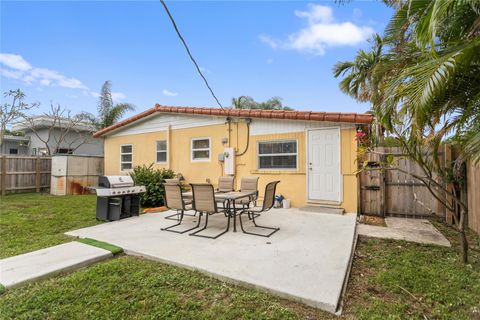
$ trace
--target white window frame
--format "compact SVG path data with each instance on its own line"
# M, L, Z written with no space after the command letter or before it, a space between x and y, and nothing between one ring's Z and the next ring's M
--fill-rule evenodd
M133 169L134 157L134 148L133 144L124 144L120 145L120 171L123 172L127 172L132 170ZM131 153L122 153L122 147L126 146L130 146L131 148ZM131 155L132 160L130 161L122 161L122 155ZM122 169L122 164L126 164L124 163L131 163L131 168L129 169Z
M280 140L267 140L257 141L257 170L262 171L297 171L299 167L298 164L299 159L298 154L298 139L282 139ZM293 155L296 157L296 161L295 168L261 168L260 165L260 160L261 156L292 156ZM262 143L282 143L285 142L295 142L296 146L296 152L294 153L280 153L264 154L260 154L260 150L259 150L261 142Z
M155 159L156 163L159 163L164 164L168 162L168 143L167 139L163 139L161 140L157 140L155 143L156 152L155 153ZM166 156L165 157L165 161L158 161L158 153L160 152L164 152ZM164 141L166 145L166 146L165 150L158 150L158 142L162 142Z
M196 138L192 138L191 141L190 151L191 158L191 162L209 162L211 159L211 138L209 137L200 137ZM201 140L208 140L209 142L209 147L207 148L199 148L195 149L193 148L194 142L194 141L198 141ZM194 159L194 151L209 151L209 156L208 158Z

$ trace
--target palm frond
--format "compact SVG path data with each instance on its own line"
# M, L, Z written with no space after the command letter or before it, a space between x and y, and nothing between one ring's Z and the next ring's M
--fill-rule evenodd
M134 111L135 107L131 104L125 103L121 103L123 104L117 104L112 107L109 113L106 117L105 125L109 126L119 121L127 111Z
M350 70L355 66L353 62L349 61L344 61L342 62L338 62L334 65L333 69L334 77L336 78L343 75Z

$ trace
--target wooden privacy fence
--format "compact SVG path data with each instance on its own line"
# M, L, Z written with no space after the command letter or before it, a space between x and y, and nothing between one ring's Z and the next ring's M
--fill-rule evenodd
M385 161L385 156L380 154L388 154L393 156L397 167L405 171L422 176L421 169L416 163L402 155L401 148L395 147L384 148L380 147L375 150L379 153L371 153L367 155L368 164L367 169L361 172L360 179L361 213L371 215L383 216L388 215L407 217L422 217L436 215L441 216L445 216L445 207L436 200L422 182L408 174L395 170L379 170L379 162ZM441 153L443 160L446 153Z
M38 192L50 188L51 166L51 157L21 156L4 156L6 155L0 157L0 188L2 197L7 193L24 192L33 191Z
M418 175L423 176L421 168L413 161L402 155L401 147L376 148L375 153L368 153L367 158L368 164L366 169L360 173L360 209L362 214L382 216L389 215L404 217L430 217L434 215L444 218L447 223L453 223L452 214L438 201L432 195L422 182L408 174L395 170L379 170L379 162L385 161L385 155L392 155L395 159L396 166L405 171ZM480 234L480 163L476 165L469 161L467 167L468 224L469 228ZM449 161L455 158L455 154L450 145L446 145L439 151L441 162Z
M480 164L474 165L471 161L467 167L467 190L469 214L468 217L468 224L470 228L480 234Z

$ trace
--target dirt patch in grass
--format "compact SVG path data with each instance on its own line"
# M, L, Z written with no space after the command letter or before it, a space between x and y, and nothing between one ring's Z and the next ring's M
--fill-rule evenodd
M363 215L360 220L360 224L361 223L369 225L386 227L385 219L382 217L375 216Z
M8 207L13 208L26 208L30 205L24 204L14 203L9 205L8 206Z

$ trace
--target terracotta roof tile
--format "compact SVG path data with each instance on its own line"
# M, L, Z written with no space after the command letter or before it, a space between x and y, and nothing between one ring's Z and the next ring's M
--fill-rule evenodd
M370 124L373 120L373 115L369 114L345 113L323 112L301 111L267 110L230 109L223 110L219 108L205 108L189 107L163 106L158 104L154 107L140 113L94 133L93 137L99 137L109 132L134 122L157 112L162 113L173 113L194 114L231 117L246 117L272 119L304 120L311 121L320 121L339 122L361 124Z

